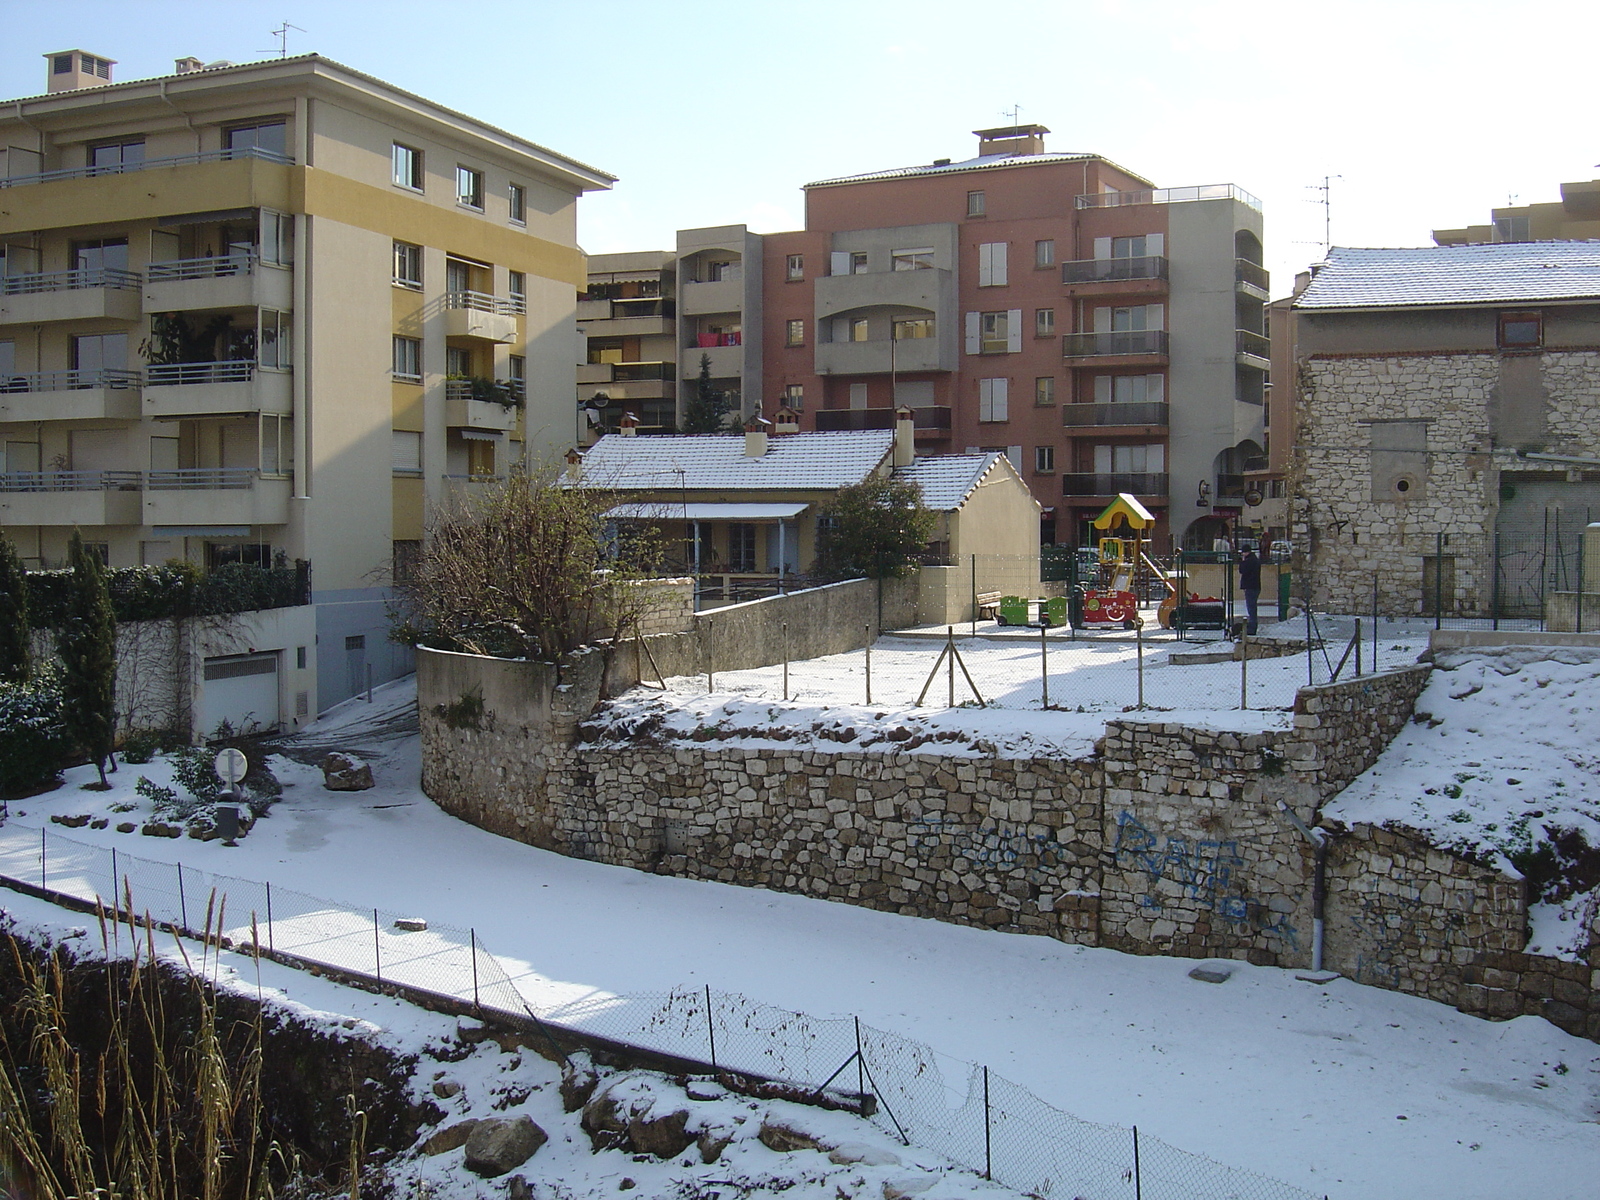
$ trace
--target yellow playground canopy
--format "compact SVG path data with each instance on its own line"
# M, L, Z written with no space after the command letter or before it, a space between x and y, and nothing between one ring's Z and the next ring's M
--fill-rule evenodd
M1135 530L1143 530L1152 526L1156 520L1153 514L1140 503L1134 496L1127 493L1120 493L1092 523L1094 528L1102 530L1110 529L1123 520Z

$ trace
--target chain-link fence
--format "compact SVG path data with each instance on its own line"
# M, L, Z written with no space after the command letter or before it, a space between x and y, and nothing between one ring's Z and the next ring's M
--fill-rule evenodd
M855 1094L875 1124L905 1142L930 1149L1009 1188L1033 1196L1117 1200L1312 1200L1311 1193L1263 1176L1223 1165L1129 1129L1077 1119L979 1065L942 1056L919 1042L868 1026L853 1018L817 1018L710 988L624 995L591 992L575 999L532 1005L473 931L443 926L414 914L358 909L262 883L154 861L12 824L0 826L0 878L115 909L141 925L148 921L248 948L253 945L369 979L476 1006L487 1016L533 1017L549 1027L706 1065L708 1069L781 1083L789 1094Z

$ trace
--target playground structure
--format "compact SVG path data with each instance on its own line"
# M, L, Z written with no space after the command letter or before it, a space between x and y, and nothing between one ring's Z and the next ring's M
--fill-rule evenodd
M1134 497L1123 492L1091 523L1095 529L1108 532L1099 540L1094 579L1074 590L1073 627L1119 624L1125 629L1135 629L1144 622L1140 614L1141 572L1147 572L1167 589L1156 616L1162 628L1168 628L1180 597L1178 588L1146 552L1145 532L1155 525L1155 517ZM1131 537L1120 533L1124 526Z

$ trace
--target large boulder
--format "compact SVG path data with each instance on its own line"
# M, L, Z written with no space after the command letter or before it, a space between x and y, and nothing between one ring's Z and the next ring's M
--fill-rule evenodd
M505 1174L526 1162L548 1140L546 1132L526 1115L513 1118L489 1118L478 1122L465 1142L465 1166L481 1177L492 1178Z
M457 1149L464 1145L479 1122L477 1119L467 1119L452 1125L439 1129L423 1142L419 1148L422 1154L433 1156Z
M759 1140L769 1148L777 1152L786 1153L804 1150L828 1151L833 1148L807 1132L785 1122L768 1116L763 1122L758 1135Z
M342 791L357 791L370 789L375 785L370 765L351 755L335 751L327 754L320 765L324 775L324 786L327 790Z
M696 1135L685 1131L690 1115L686 1108L658 1114L653 1107L648 1113L631 1119L628 1126L629 1141L637 1152L652 1154L663 1160L672 1158L681 1153L696 1142Z

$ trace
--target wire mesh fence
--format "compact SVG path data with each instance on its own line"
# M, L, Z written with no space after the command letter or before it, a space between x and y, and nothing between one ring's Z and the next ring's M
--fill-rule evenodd
M941 1055L924 1044L846 1017L819 1018L707 987L625 995L590 993L571 999L532 1004L472 929L459 929L417 916L341 905L294 890L143 858L36 829L0 824L0 878L103 906L138 924L152 922L247 949L252 945L368 979L478 1007L487 1016L533 1017L549 1027L703 1064L712 1071L774 1081L791 1093L871 1098L862 1111L884 1131L1029 1196L1116 1200L1313 1200L1312 1194L1277 1180L1220 1164L1132 1130L1083 1120L1057 1109L984 1067Z

